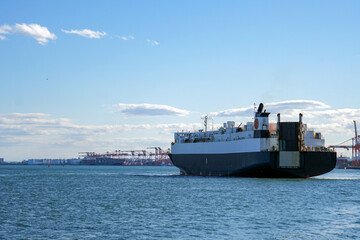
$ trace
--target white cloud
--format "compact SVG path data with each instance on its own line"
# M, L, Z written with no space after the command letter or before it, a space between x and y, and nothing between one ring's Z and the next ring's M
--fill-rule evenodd
M0 38L1 40L5 40L7 38L4 36L3 35L9 34L11 30L11 27L7 25L2 25L4 26L0 26Z
M268 108L272 111L276 111L291 110L291 109L298 110L319 109L326 109L331 107L321 102L312 100L290 100L288 101L276 102L272 103L268 103L266 104Z
M127 35L129 36L119 36L117 37L125 41L130 40L134 40L135 38L131 35Z
M3 139L4 137L19 136L27 137L40 136L45 136L67 138L83 140L89 137L102 136L109 134L118 134L128 132L150 130L157 130L168 135L173 133L174 131L199 129L202 125L199 123L195 123L185 124L181 123L161 124L135 124L113 125L80 125L74 124L69 118L51 118L50 115L42 113L14 113L10 114L0 114L0 135Z
M184 130L192 130L201 128L201 123L185 124L181 123L163 124L134 124L112 125L81 125L73 123L70 119L64 118L54 118L47 114L39 113L12 113L12 114L0 114L0 151L7 161L17 161L29 158L51 158L62 157L66 158L77 157L79 152L88 151L102 152L111 151L118 149L124 150L139 149L144 149L150 146L158 146L167 149L173 139L173 132Z
M94 31L89 29L73 30L64 30L62 29L63 32L69 34L76 34L83 37L90 38L94 38L98 39L106 35L107 34L106 32Z
M7 34L11 31L11 27L8 25L2 25L4 26L0 26L0 34Z
M158 46L159 44L159 42L152 40L147 39L149 40L145 40L153 46Z
M127 104L122 103L115 105L115 106L119 108L119 112L123 113L127 115L144 116L159 116L170 115L185 116L189 114L189 111L181 109L176 108L171 106L166 105L146 104L148 103L140 104Z
M213 116L223 117L232 116L250 116L253 112L253 108L251 107L247 107L249 108L242 108L230 109L224 110L217 112L212 112L208 115Z
M265 103L264 105L267 112L280 113L293 116L292 115L294 111L297 114L302 111L306 110L323 109L327 109L331 107L321 102L312 100L290 100L288 101L277 102L271 103ZM217 112L213 112L209 115L222 117L229 116L251 116L254 111L254 106L250 106L250 107L224 110Z
M305 119L309 119L310 124L308 125L326 134L332 134L338 137L342 135L346 135L350 137L354 137L354 128L353 119L360 123L360 109L350 109L346 108L344 109L334 109L314 111L304 111L303 114ZM345 137L341 140L346 140Z
M0 27L0 39L4 40L6 37L2 35L11 34L16 34L20 35L29 36L33 38L38 41L39 44L44 45L49 41L47 40L54 40L57 38L55 34L50 32L46 27L41 26L38 24L24 24L26 23L19 24L17 23L16 25L12 26L4 25Z

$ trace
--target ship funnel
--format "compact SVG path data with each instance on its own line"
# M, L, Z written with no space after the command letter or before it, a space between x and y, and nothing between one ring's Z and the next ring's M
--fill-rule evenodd
M258 108L257 113L261 113L262 111L264 106L263 103L260 103Z
M260 103L256 113L255 112L254 126L253 124L255 132L256 131L258 130L262 131L266 131L268 133L264 133L264 134L268 134L269 128L269 124L268 115L271 113L267 113L265 109L263 112L264 107L263 103ZM262 136L264 137L266 135Z

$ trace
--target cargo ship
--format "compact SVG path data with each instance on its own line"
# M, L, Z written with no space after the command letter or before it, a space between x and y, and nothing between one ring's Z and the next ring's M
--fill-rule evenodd
M282 178L307 178L327 173L334 169L336 164L336 152L332 151L325 147L325 142L320 133L309 128L302 121L302 114L300 113L298 122L280 122L280 114L277 115L277 123L269 123L269 117L270 113L263 111L264 106L262 102L254 113L255 117L253 122L249 122L245 125L236 126L234 121L229 121L217 130L207 131L207 122L208 118L206 116L204 123L205 128L194 132L185 132L183 131L174 133L174 140L171 144L171 149L169 156L173 164L180 169L180 173L185 175L218 176L257 177Z
M347 169L347 168L349 165L349 158L341 156L338 156L337 159L336 165L336 169Z

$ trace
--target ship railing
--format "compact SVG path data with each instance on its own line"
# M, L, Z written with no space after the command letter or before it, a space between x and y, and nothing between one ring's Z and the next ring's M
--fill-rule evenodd
M312 152L316 151L325 152L333 151L332 150L327 148L323 146L319 147L309 146L304 146L302 149L302 151Z

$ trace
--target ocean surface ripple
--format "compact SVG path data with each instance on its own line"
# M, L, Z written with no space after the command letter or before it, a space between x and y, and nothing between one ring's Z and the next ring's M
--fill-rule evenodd
M92 166L0 166L0 239L360 239L360 170L336 170L324 175L308 179L276 179L201 177L179 176L179 170L174 167L128 167L116 166L112 167Z

